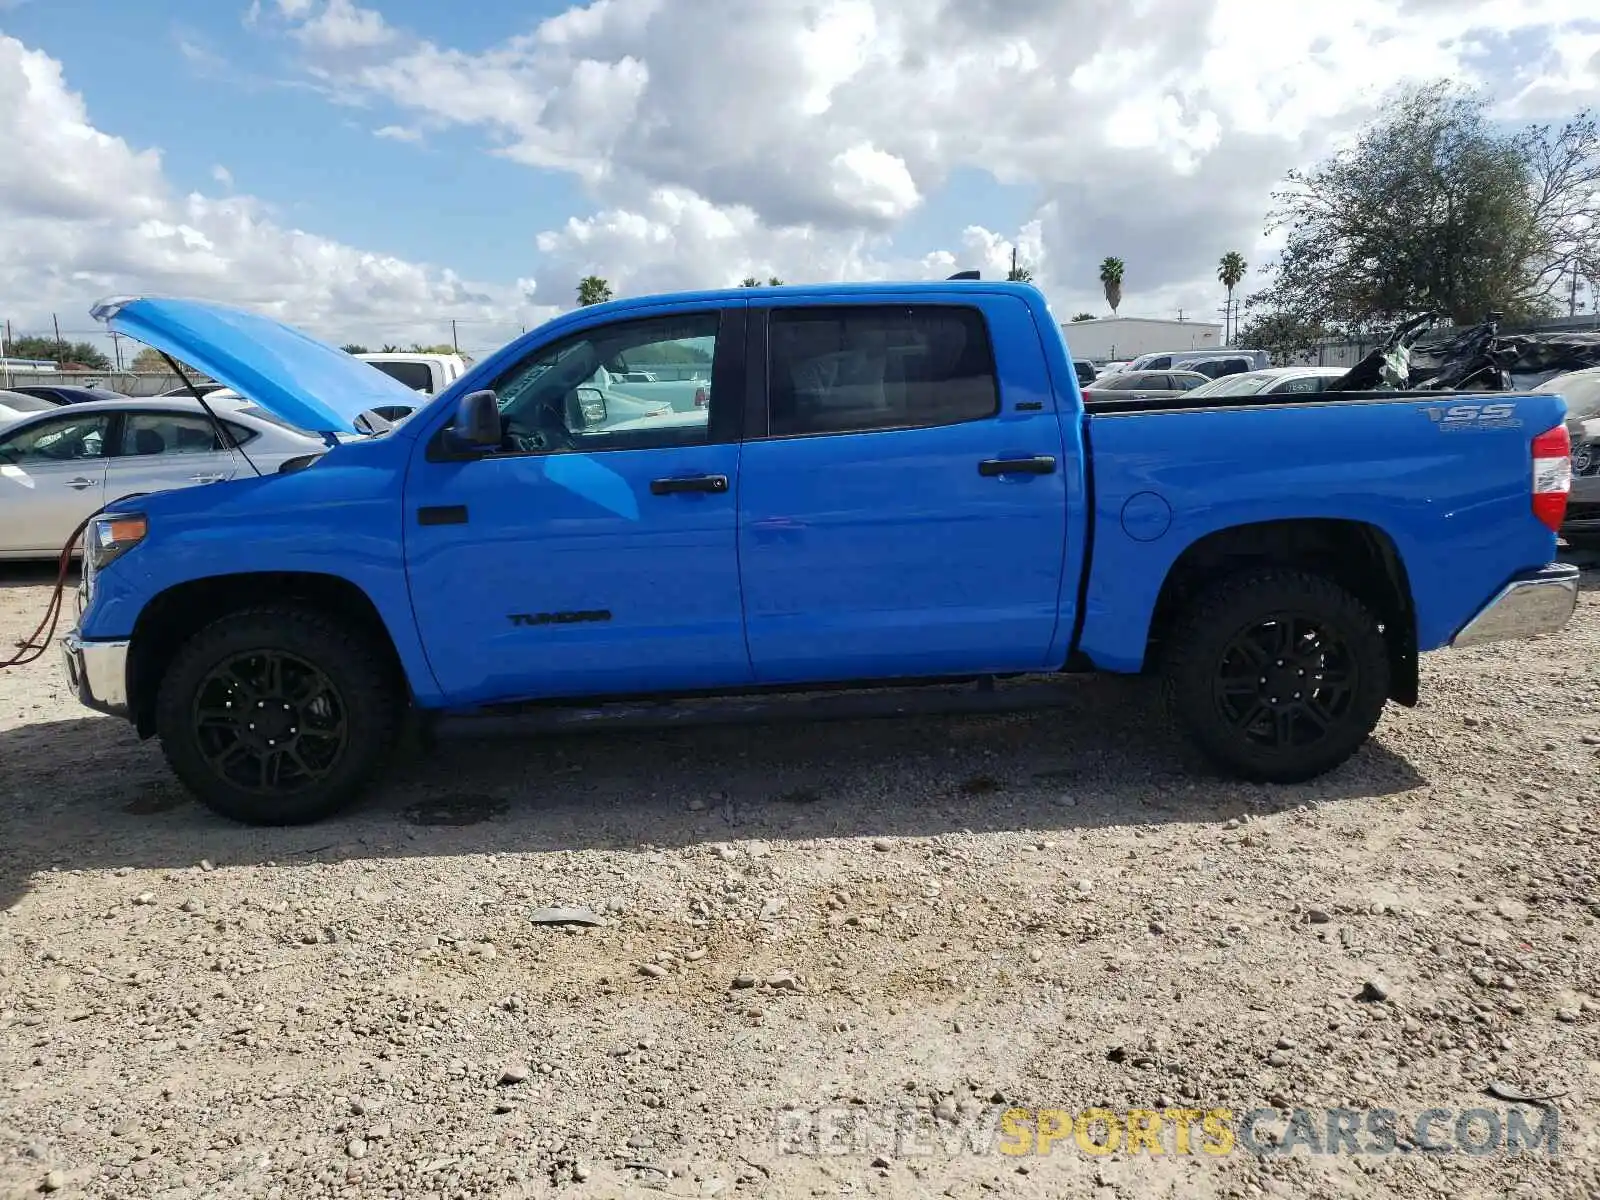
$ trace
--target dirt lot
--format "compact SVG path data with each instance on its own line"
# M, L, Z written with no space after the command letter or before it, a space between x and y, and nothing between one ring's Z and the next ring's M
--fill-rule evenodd
M224 824L185 800L152 745L74 705L52 657L0 681L0 1195L200 1196L1085 1196L1592 1197L1600 1186L1600 834L1600 575L1590 571L1576 624L1561 638L1429 657L1423 708L1389 713L1376 743L1331 778L1288 790L1240 786L1208 775L1163 728L1151 689L1133 680L1087 679L1067 710L1018 716L575 736L535 742L456 743L398 764L391 781L357 814L306 830L256 832ZM1099 1121L1065 1133L1059 1113L1089 1108L1230 1110L1210 1128L1160 1115L1158 1155ZM47 598L41 572L0 577L0 637L21 637ZM1311 1153L1341 1105L1367 1152L1382 1148L1382 1108L1397 1113L1393 1153ZM581 904L603 915L593 928L536 925L537 908ZM1493 1084L1555 1098L1548 1109L1487 1094ZM806 1131L820 1132L829 1153L799 1153ZM1559 1153L1534 1139L1559 1125ZM1059 1134L1047 1156L1029 1133Z

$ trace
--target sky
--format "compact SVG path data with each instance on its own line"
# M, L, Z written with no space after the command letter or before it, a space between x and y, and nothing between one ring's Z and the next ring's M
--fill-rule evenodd
M1059 313L1108 313L1096 269L1107 254L1126 261L1122 315L1220 320L1216 261L1229 249L1244 253L1256 288L1275 246L1262 232L1272 190L1288 170L1322 159L1378 112L1388 89L1405 80L1449 76L1484 87L1504 121L1560 120L1600 100L1600 13L1591 0L632 0L469 0L0 0L0 316L20 332L93 333L89 305L110 294L177 294L254 307L334 342L448 342L479 355L573 304L579 278L598 273L622 296L733 283L748 275L798 281L940 278L963 268L1003 276L1015 248Z

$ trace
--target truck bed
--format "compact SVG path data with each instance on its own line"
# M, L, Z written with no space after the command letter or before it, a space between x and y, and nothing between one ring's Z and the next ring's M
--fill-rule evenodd
M1537 570L1554 556L1554 534L1535 517L1530 504L1531 441L1561 422L1564 405L1557 395L1521 393L1373 391L1280 396L1217 397L1213 404L1185 404L1182 399L1091 405L1081 427L1089 473L1092 559L1083 598L1079 647L1099 668L1138 670L1145 664L1147 619L1179 554L1220 530L1312 521L1354 523L1372 534L1405 569L1416 609L1418 650L1443 645L1517 571ZM1125 419L1159 415L1160 421Z
M1335 404L1352 404L1403 401L1423 405L1469 396L1493 402L1510 402L1545 394L1525 392L1439 391L1417 390L1375 390L1363 391L1224 396L1206 398L1199 402L1186 402L1182 396L1123 401L1107 400L1085 401L1084 410L1091 416L1112 416L1136 413L1193 412L1246 408L1307 408Z

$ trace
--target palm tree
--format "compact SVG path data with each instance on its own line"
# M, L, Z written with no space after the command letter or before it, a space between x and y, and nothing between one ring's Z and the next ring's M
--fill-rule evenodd
M1231 319L1234 288L1244 279L1248 265L1242 254L1236 251L1229 251L1222 256L1219 262L1217 278L1226 287L1227 299L1225 319L1224 344L1231 344L1228 321Z
M603 278L591 275L582 279L577 287L578 302L581 307L602 303L613 299L613 292L608 282Z
M739 286L743 288L754 288L762 286L759 278L752 276L743 278Z
M769 276L767 283L768 286L783 286L785 281L775 276Z
M1120 305L1125 265L1121 258L1109 256L1102 261L1099 271L1099 278L1103 285L1105 296L1114 317Z

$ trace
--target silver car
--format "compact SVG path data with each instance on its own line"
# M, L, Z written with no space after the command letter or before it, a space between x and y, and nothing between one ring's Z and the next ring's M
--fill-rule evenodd
M1566 422L1571 442L1572 480L1566 518L1560 534L1573 547L1600 548L1600 368L1590 368L1555 376L1531 390L1536 392L1560 394L1567 402L1568 410Z
M295 429L247 402L219 403L213 407L240 449L226 448L197 401L171 398L128 399L59 406L0 424L0 559L55 558L76 526L102 505L127 495L171 490L252 475L251 461L262 474L270 474L289 459L326 450L321 438Z

